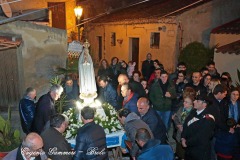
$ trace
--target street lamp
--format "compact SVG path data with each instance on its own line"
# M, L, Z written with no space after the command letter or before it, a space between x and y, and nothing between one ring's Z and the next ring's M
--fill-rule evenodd
M80 6L78 6L74 8L75 15L77 18L78 24L77 22L78 27L77 25L78 29L78 39L80 42L80 23L81 19L80 19L82 15L83 11L83 8Z

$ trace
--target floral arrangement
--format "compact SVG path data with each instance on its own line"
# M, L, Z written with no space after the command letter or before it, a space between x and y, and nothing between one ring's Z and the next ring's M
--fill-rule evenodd
M96 124L98 124L103 127L106 134L107 134L118 131L118 130L122 130L122 127L117 117L117 114L115 110L110 104L107 103L101 104L106 116L104 116L98 113L95 114L95 116L94 120ZM66 131L65 136L68 139L75 138L77 134L78 129L82 126L83 126L83 124L79 118L79 111L77 110L78 109L74 107L72 108L62 114L65 114L69 119L69 125Z

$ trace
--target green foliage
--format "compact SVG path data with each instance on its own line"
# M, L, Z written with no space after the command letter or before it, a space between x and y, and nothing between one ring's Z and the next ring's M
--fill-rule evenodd
M78 73L78 69L76 68L71 68L65 69L67 68L58 67L56 72L54 73L57 75L63 75L61 74L66 75L74 73Z
M188 44L182 51L179 57L178 61L181 62L185 62L187 65L188 71L191 73L195 71L198 71L203 67L211 60L213 59L214 52L214 48L207 48L201 43L197 42L193 42L189 44Z
M58 113L63 113L63 109L67 104L69 101L65 99L67 99L67 95L63 92L58 100L56 101L55 106Z
M21 141L20 136L20 131L18 130L14 130L11 125L11 110L9 106L8 109L8 116L7 120L4 120L2 116L0 116L0 151L4 152L5 151L10 151L18 147Z
M61 80L57 75L56 77L54 77L51 79L50 80L51 85L55 85L56 84L61 85L62 81Z

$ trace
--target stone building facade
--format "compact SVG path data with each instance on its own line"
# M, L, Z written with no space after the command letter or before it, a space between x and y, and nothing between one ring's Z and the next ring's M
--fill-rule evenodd
M238 0L229 0L231 1L218 0L192 1L186 0L181 3L178 1L172 0L165 2L154 0L118 11L113 12L90 23L85 30L90 43L92 44L91 47L92 54L99 60L105 58L110 62L111 58L115 56L122 60L130 61L133 60L138 63L138 69L141 69L141 62L145 59L148 52L152 53L153 59L157 59L161 61L165 67L167 71L171 72L175 69L181 49L191 42L197 41L201 42L207 46L209 45L210 37L210 33L213 28L238 17L240 13L240 4ZM138 53L133 53L133 43L137 38L137 47ZM159 42L157 47L152 47L151 44L157 41ZM115 39L114 43L111 42Z
M18 104L17 99L21 98L26 88L31 86L37 89L38 97L46 93L49 89L50 85L49 80L55 75L54 71L55 71L57 67L65 67L66 60L67 56L67 35L65 30L58 29L45 26L38 25L27 22L16 21L14 22L0 25L1 35L6 35L11 36L12 42L16 39L13 37L18 37L21 41L20 45L14 48L7 48L0 51L1 55L11 51L11 54L16 54L17 58L13 65L13 66L17 66L17 70L16 74L15 79L7 79L9 78L3 75L2 76L8 80L5 81L10 81L10 85L16 85L17 89L14 92L18 92L17 97L9 97L15 99ZM11 61L11 58L1 59L1 61ZM11 90L11 87L1 86L6 88ZM8 69L9 69L9 66L4 66ZM6 91L7 93L13 91ZM11 103L15 103L12 100ZM5 104L0 104L1 105L7 105ZM11 70L8 71L11 72Z

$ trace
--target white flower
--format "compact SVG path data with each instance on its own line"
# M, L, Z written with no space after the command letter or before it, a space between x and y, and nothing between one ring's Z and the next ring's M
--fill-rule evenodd
M107 128L103 130L106 132L104 133L109 134L109 129Z
M114 127L110 130L113 132L117 131L116 130L116 128Z
M122 129L122 127L120 124L120 123L117 118L117 114L114 108L109 104L104 103L103 106L104 110L108 110L109 111L105 113L106 115L107 116L103 116L103 114L96 113L95 118L95 123L98 124L104 128L105 128L105 133L108 134ZM83 123L79 121L78 116L78 112L74 111L76 110L76 108L72 108L67 111L63 113L66 114L69 119L69 126L66 131L66 135L65 133L66 138L70 138L75 137L78 129L82 126L83 126Z
M69 139L67 138L71 138L72 135L71 134L68 129L67 131L66 138Z
M118 123L117 128L119 128L120 130L121 127L120 123L119 125Z

